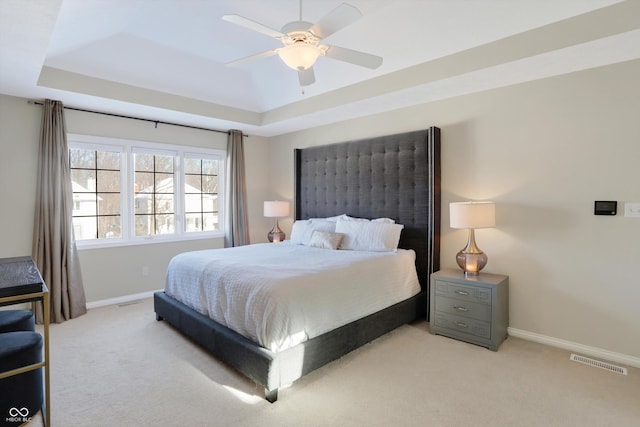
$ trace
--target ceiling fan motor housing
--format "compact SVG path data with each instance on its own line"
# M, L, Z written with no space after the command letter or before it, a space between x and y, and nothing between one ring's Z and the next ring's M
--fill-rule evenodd
M277 49L278 54L285 63L291 68L298 70L305 70L311 67L319 56L324 56L326 51L326 46L322 46L318 45L320 39L307 30L314 24L303 21L297 21L286 24L281 30L285 35L279 38L285 47Z

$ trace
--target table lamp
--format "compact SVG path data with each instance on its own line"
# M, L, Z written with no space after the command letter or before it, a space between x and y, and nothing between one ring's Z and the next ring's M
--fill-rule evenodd
M284 232L279 228L278 221L278 217L283 217L289 215L289 202L283 201L264 201L264 207L263 211L265 217L271 217L275 218L274 222L274 226L272 230L268 233L267 237L269 242L280 242L284 240L286 236Z
M457 253L456 260L461 269L465 272L465 276L476 276L484 268L487 263L488 258L486 254L477 247L475 240L475 234L474 230L478 228L489 228L495 226L495 206L494 202L455 202L450 204L450 227L458 229L468 229L469 231L467 246Z

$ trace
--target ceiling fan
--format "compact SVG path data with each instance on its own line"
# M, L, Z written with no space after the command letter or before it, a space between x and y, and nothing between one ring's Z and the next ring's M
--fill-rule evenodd
M302 20L302 0L300 0L300 16L299 20L287 24L279 31L242 16L233 14L223 15L222 19L249 29L277 39L282 42L283 47L263 52L228 63L227 65L238 65L277 54L286 65L298 72L300 86L306 86L315 82L315 75L313 69L313 65L320 56L325 56L330 58L373 69L378 68L382 63L383 58L378 56L337 46L320 44L321 40L344 28L362 17L361 12L355 7L346 3L341 4L314 24Z

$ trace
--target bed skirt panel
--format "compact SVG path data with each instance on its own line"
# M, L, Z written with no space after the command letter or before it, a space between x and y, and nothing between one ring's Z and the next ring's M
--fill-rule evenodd
M265 388L265 393L272 396L271 400L276 400L278 388L289 384L310 372L338 358L402 325L417 319L424 319L426 314L426 291L383 310L348 324L281 352L275 353L258 345L245 337L225 327L161 292L154 293L154 307L157 319L166 321L215 356Z
M258 346L253 342L239 334L227 328L176 300L168 296L163 292L155 292L154 297L154 309L158 320L165 320L177 329L209 352L244 374L257 383L265 385L280 376L273 372L274 353L264 348Z

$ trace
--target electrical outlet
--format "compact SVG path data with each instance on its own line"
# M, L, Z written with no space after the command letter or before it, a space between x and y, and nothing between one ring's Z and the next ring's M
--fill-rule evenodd
M634 203L625 203L624 216L627 217L640 217L640 203L636 202L632 202Z
M149 274L149 270L148 266L143 266L142 269L142 275L144 276L148 276Z

